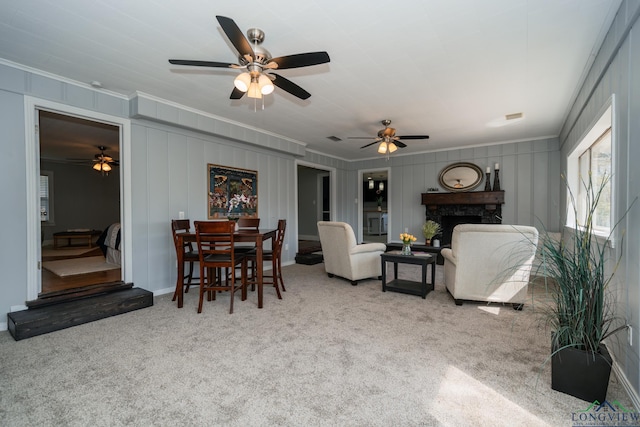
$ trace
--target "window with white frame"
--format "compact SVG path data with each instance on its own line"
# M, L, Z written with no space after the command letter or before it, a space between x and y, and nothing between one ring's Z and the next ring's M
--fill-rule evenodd
M578 210L579 220L585 217L586 213L585 202L587 195L585 185L588 184L590 179L595 192L601 188L600 196L594 214L593 223L594 231L604 234L608 234L611 227L611 172L612 168L611 143L611 128L609 127L579 158L579 174L581 181L578 193Z
M577 212L577 218L567 218L567 225L572 226L576 221L579 226L586 214L587 187L590 181L594 192L601 190L593 221L593 229L594 233L601 236L608 237L612 228L613 204L613 157L612 130L613 114L612 103L602 115L571 154L568 159L568 181L570 189L576 198Z
M54 225L53 206L53 172L49 171L41 171L39 184L40 208L40 215L41 225Z

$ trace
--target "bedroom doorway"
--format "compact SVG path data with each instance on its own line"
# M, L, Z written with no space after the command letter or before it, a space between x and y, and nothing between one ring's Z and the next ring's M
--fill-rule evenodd
M118 282L122 279L121 260L108 262L100 244L104 239L104 232L113 225L121 223L121 177L119 166L121 139L121 128L117 125L40 108L36 108L36 134L39 157L38 177L40 205L40 287L39 298L100 284Z

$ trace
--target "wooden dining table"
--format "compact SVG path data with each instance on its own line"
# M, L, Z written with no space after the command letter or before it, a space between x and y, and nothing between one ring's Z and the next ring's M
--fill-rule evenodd
M256 275L258 298L258 308L263 308L263 242L270 239L274 239L277 233L277 228L275 229L261 229L257 230L251 229L242 229L234 232L234 243L239 242L253 242L256 246L256 255L257 263L256 270ZM178 291L177 302L178 308L183 308L183 302L184 286L181 284L184 277L184 251L180 250L177 254L177 279L176 288ZM177 247L184 248L184 243L191 242L196 242L196 232L189 232L187 233L177 233Z

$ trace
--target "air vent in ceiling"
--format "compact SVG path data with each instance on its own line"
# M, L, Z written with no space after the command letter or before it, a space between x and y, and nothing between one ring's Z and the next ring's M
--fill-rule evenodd
M327 137L327 138L335 142L342 141L342 139L336 136L331 136Z
M505 115L505 117L506 120L510 120L519 119L523 117L523 113L521 112L517 113L509 114Z

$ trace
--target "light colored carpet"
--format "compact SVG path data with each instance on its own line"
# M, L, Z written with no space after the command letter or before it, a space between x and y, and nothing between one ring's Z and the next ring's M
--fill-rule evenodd
M457 307L444 289L439 270L436 288L427 298L381 291L380 280L363 281L357 286L325 276L323 264L286 266L283 271L287 290L279 301L271 288L265 289L264 309L258 309L256 292L243 302L237 293L234 314L229 315L229 294L219 293L216 301L205 302L203 312L197 315L197 291L186 293L184 308L178 309L170 294L156 298L153 307L16 342L5 332L0 333L0 425L13 426L390 426L569 426L574 412L586 409L588 403L550 389L550 367L543 364L549 352L549 332L539 326L530 305L520 312L498 305L470 303ZM613 374L607 400L618 400L630 409L630 400Z
M55 249L52 247L43 247L41 250L41 257L70 257L79 256L94 250L98 247L94 247L90 248L71 248L67 249L63 248L59 249Z
M60 277L65 277L75 275L111 270L120 268L120 266L106 262L104 256L98 256L94 257L85 257L52 261L43 262L43 268L55 274Z

